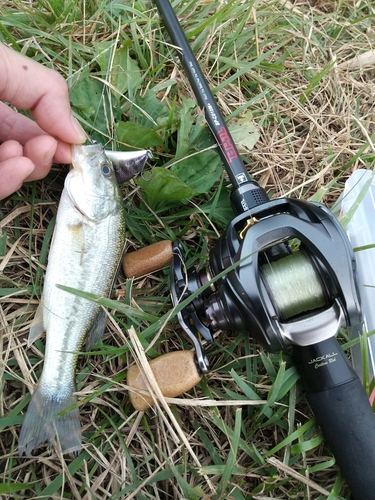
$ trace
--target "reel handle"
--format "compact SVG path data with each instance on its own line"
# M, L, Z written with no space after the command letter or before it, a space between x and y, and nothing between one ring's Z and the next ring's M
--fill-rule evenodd
M163 396L173 398L181 395L193 388L200 382L202 375L197 366L195 358L195 353L192 351L181 350L164 354L150 361L149 365L161 392ZM130 389L129 393L131 402L134 408L139 411L145 410L154 404L154 399L148 392L147 383L146 379L137 365L133 365L128 369L127 382Z
M171 262L173 257L172 242L169 240L163 240L132 252L127 253L123 256L122 265L123 272L127 278L137 278L154 272L162 268Z
M355 499L356 500L370 500L375 498L375 418L367 395L360 381L335 337L329 339L310 346L293 346L297 366L306 388L306 397L329 446Z

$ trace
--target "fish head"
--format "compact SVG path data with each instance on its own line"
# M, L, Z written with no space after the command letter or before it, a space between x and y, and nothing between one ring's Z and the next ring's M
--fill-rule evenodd
M68 174L65 181L65 187L74 207L80 212L83 217L92 221L103 220L119 208L118 206L121 201L121 197L113 165L106 155L103 148L100 144L86 146L80 145L74 145L72 148L72 168Z

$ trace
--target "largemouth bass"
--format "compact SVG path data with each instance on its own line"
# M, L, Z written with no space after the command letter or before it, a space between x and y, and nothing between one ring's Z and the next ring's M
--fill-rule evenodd
M79 350L85 341L92 345L103 331L105 324L102 320L102 308L95 303L62 290L56 286L58 284L93 293L100 296L109 296L125 244L125 218L122 200L113 166L100 145L73 147L72 169L67 175L57 214L56 225L49 255L41 302L30 330L29 345L46 330L46 346L43 370L24 419L19 440L19 453L28 455L46 441L51 445L56 437L58 449L65 453L78 454L81 448L81 431L78 407L65 412L77 402L75 394L75 367Z

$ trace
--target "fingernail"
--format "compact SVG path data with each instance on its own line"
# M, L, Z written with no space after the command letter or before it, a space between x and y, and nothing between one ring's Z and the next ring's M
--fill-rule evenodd
M85 132L77 120L72 114L71 116L71 121L72 125L75 130L77 134L78 138L76 142L79 143L84 143L87 139L86 133Z

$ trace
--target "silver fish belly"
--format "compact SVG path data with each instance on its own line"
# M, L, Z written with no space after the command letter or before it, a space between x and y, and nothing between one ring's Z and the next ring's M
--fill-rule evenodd
M78 297L55 286L63 285L102 296L109 296L123 250L125 238L125 221L122 201L112 165L103 153L101 145L90 146L75 146L73 152L73 170L68 174L60 201L52 244L50 250L41 303L29 335L29 344L46 331L46 348L43 370L24 419L19 441L19 453L28 455L41 444L47 441L51 445L56 437L58 449L65 453L78 454L81 448L81 432L78 407L69 409L77 403L74 378L77 354L85 340L95 332L102 308L94 302Z

